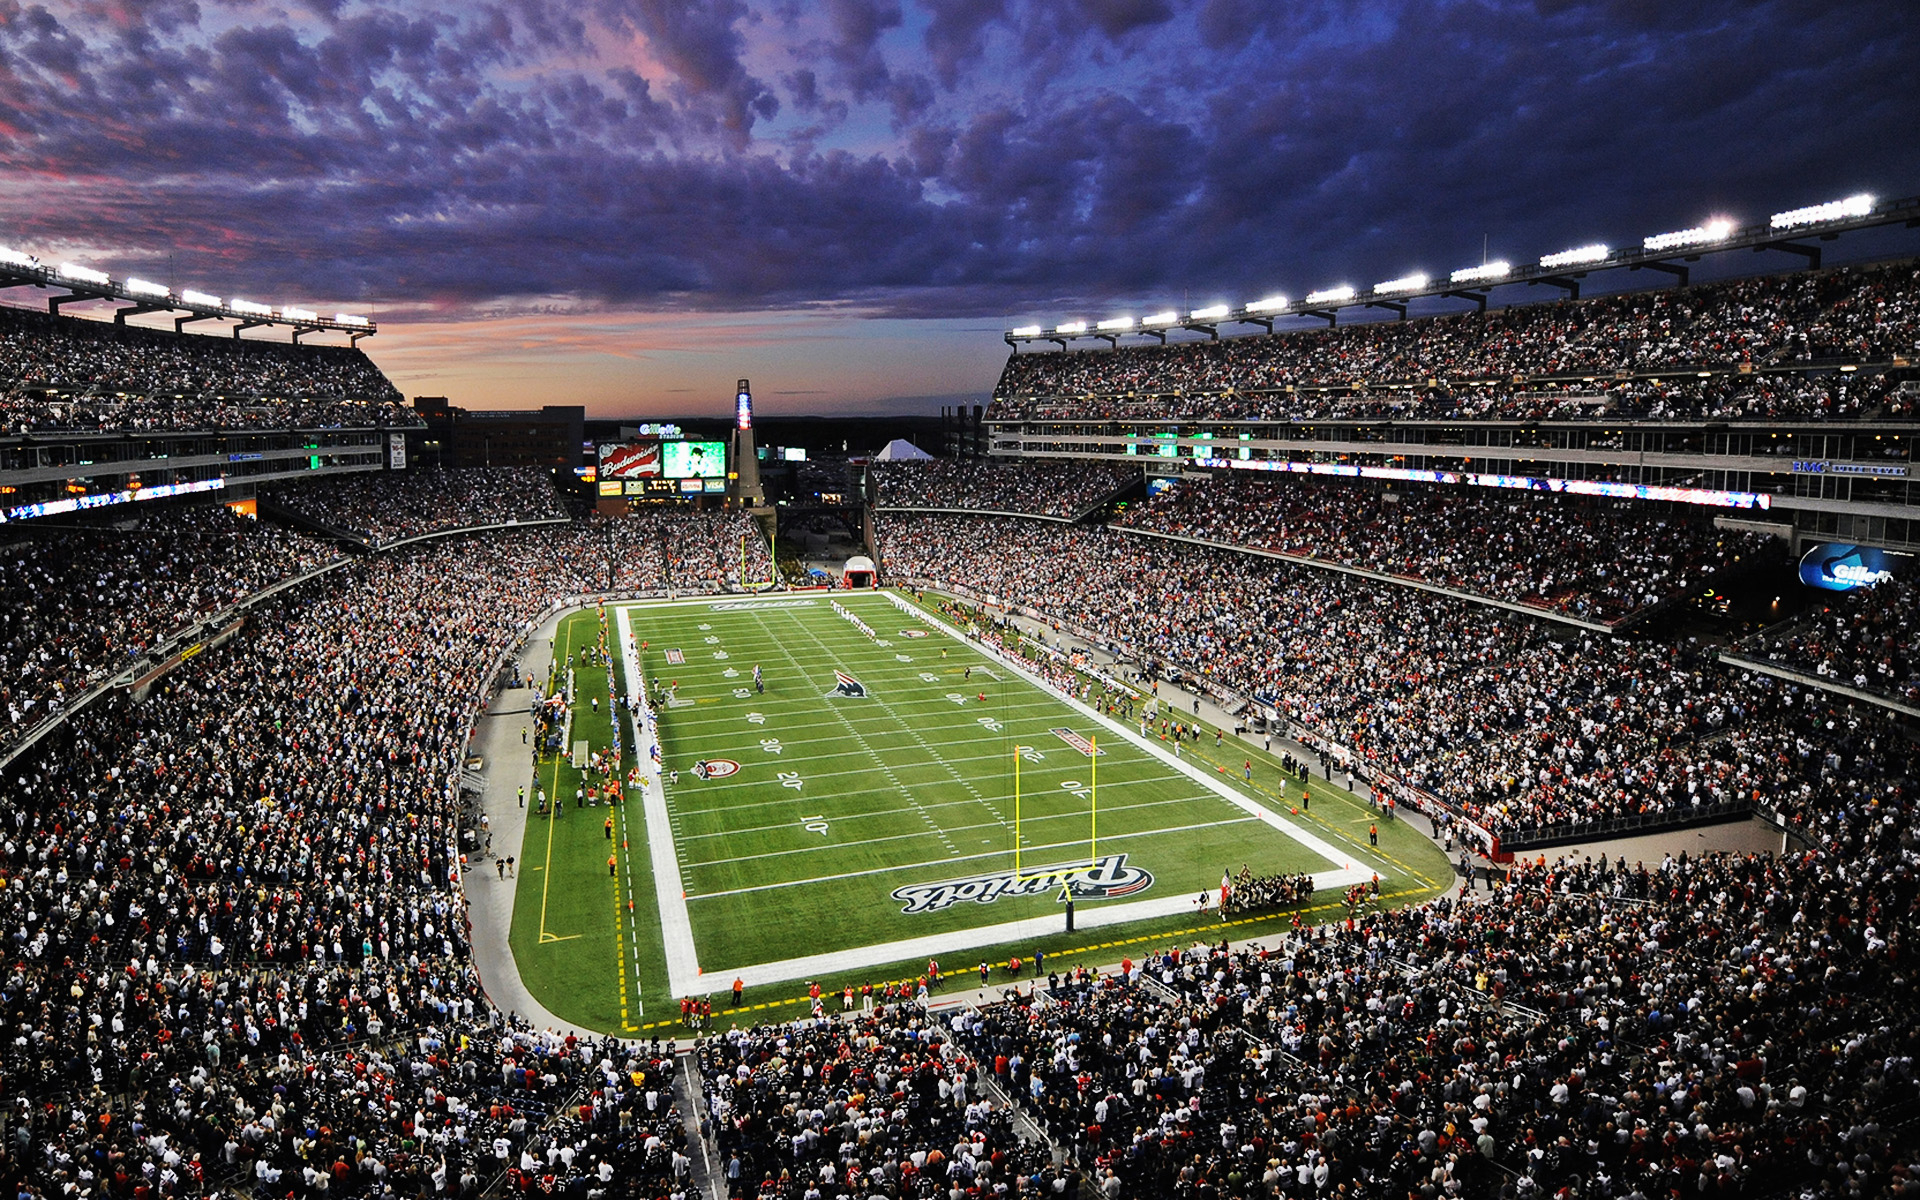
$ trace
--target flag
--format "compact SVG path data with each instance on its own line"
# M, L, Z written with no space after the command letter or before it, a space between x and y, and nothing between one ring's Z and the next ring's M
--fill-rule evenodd
M863 697L867 694L863 685L853 677L843 671L836 669L835 674L837 691L845 695Z
M683 650L678 649L668 649L665 654L666 660L669 664L676 665L684 665L685 661Z

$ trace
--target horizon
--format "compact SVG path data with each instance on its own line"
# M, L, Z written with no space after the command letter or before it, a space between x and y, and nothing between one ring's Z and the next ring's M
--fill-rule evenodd
M1920 188L1920 13L1894 0L1832 8L1805 0L1660 6L1633 0L1324 0L1267 10L1208 0L857 0L598 1L587 6L501 0L451 12L413 0L307 0L302 4L100 1L0 15L0 242L41 256L230 296L367 314L381 323L369 352L401 390L479 409L559 402L646 416L727 395L738 377L767 379L766 410L858 415L986 401L1006 354L1001 332L1020 325L1198 307L1541 255L1594 240L1617 245L1721 216L1743 220L1859 192L1904 197Z

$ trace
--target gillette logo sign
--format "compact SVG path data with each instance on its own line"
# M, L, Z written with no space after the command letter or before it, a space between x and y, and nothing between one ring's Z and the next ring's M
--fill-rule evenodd
M990 904L1001 898L1054 894L1064 890L1074 900L1109 899L1145 891L1153 885L1153 876L1148 870L1127 864L1127 854L1114 854L1086 863L1038 868L1018 873L1006 871L941 882L903 886L892 892L892 899L903 902L902 913L910 914L942 911L962 902Z

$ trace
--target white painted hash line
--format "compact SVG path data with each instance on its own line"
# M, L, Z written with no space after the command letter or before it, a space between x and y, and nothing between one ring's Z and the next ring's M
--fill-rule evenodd
M810 978L927 956L931 957L1058 932L1061 914L1050 915L753 965L719 972L728 978L738 975L750 987ZM1356 866L1330 843L1225 785L1206 772L1057 688L1041 677L1006 659L990 658L999 668L1012 670L1045 693L1057 697L1079 713L1185 775L1254 819L1289 837L1340 868L1312 873L1316 889L1346 887L1372 879L1376 871ZM650 836L671 988L677 996L703 991L675 849ZM1090 907L1078 914L1076 924L1088 929L1191 912L1193 900L1185 895ZM976 656L987 657L958 630L929 618L890 591L885 595L900 612L960 643ZM623 653L627 658L629 684L645 697L637 658L631 653L627 605L617 611ZM659 829L668 830L665 800L656 776L647 796L648 830L655 828L654 807L658 803Z

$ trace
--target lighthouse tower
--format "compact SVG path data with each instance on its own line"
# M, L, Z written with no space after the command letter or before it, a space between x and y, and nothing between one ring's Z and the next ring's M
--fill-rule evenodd
M734 464L731 498L744 507L762 507L766 504L764 492L759 480L757 453L752 428L752 404L748 380L742 378L738 383L736 398L736 421L733 433L733 460Z

